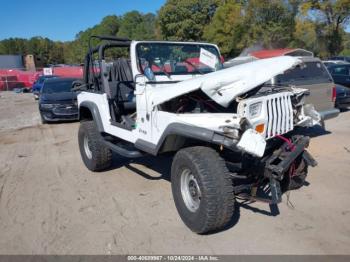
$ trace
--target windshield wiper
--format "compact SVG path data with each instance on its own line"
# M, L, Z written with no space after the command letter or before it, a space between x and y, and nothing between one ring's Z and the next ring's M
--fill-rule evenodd
M191 66L198 72L202 75L204 75L204 71L203 73L199 68L200 67L198 67L191 62L190 62L186 60L182 61L190 65Z

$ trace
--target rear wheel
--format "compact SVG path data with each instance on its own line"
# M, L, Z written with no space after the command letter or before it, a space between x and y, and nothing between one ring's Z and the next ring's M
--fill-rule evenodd
M219 230L225 227L231 219L234 211L234 198L232 180L226 167L225 162L214 149L199 146L182 149L175 155L171 170L171 182L174 201L179 214L184 223L193 231L201 234L216 230Z
M80 123L80 126L78 134L79 147L82 159L87 168L92 171L102 171L109 168L112 163L112 151L103 143L103 139L96 127L94 121L85 121Z

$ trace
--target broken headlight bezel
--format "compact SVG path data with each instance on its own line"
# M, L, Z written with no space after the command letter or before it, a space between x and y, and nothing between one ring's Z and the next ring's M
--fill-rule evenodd
M263 102L262 101L253 103L249 106L248 112L249 116L250 119L255 118L261 115L262 108Z
M238 129L234 127L230 126L223 126L221 127L225 135L232 138L237 139L240 137L240 133Z

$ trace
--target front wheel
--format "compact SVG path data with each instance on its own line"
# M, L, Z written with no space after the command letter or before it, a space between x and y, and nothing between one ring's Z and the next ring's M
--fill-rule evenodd
M78 135L79 147L82 159L85 165L89 170L94 171L102 171L109 168L112 163L112 151L103 143L103 139L101 135L98 131L94 122L95 121L85 121L80 123Z
M222 229L228 224L232 217L234 210L234 197L232 180L227 169L225 162L214 149L206 147L196 146L198 147L191 147L180 150L175 156L172 164L171 173L171 184L174 201L179 214L184 223L193 231L200 234Z

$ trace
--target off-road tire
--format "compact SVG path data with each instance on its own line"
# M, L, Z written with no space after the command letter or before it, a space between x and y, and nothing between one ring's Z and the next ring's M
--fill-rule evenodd
M234 197L232 180L224 160L219 155L214 149L207 147L197 146L183 149L177 152L174 158L171 169L171 184L174 201L179 214L184 223L193 231L197 233L202 234L223 229L230 221L234 212ZM186 169L191 171L198 184L201 193L201 197L198 209L193 212L187 207L181 192L181 176Z
M111 166L112 162L112 151L103 143L103 139L101 135L98 131L94 122L95 121L82 121L80 125L78 133L78 137L79 147L82 159L84 163L88 169L95 172L102 171L107 169ZM84 141L87 137L87 143L91 154L89 158L84 147Z

